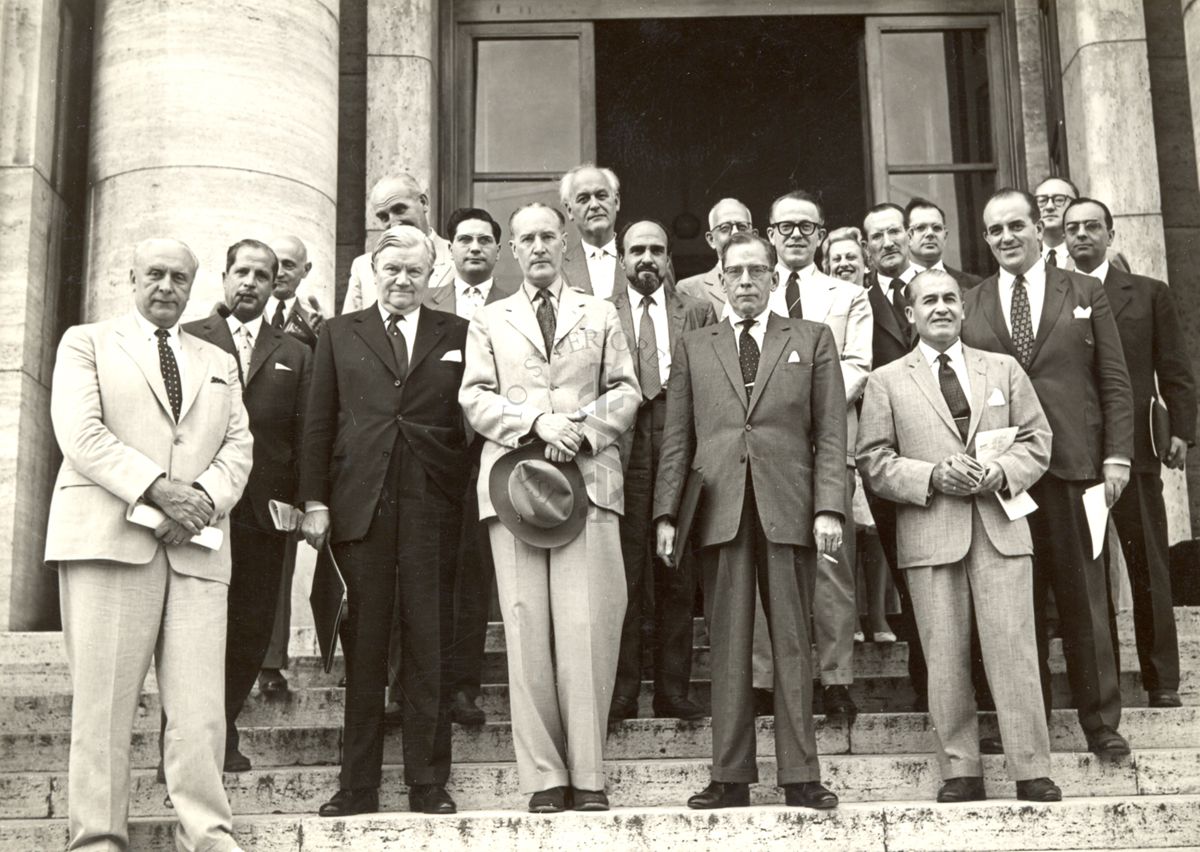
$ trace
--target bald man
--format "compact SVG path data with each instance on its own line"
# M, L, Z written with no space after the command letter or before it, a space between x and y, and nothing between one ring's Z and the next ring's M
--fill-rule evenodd
M748 207L735 198L723 198L714 205L708 215L709 230L704 234L708 245L718 254L718 260L712 269L704 273L686 278L679 282L676 288L677 292L695 298L708 300L713 306L716 316L721 317L726 305L725 291L721 278L720 254L733 233L748 232L753 230L751 213Z
M449 242L435 233L429 221L430 208L428 191L413 177L405 172L379 179L370 191L368 201L374 228L383 230L402 225L411 225L430 237L435 249L434 265L428 283L429 289L452 283L454 266ZM369 253L364 253L353 260L347 291L342 310L343 314L364 309L378 299Z

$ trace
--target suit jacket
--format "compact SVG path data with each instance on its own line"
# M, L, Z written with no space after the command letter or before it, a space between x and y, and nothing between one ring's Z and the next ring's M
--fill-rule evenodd
M964 293L968 290L976 286L982 281L981 277L943 264L947 273L958 282L961 289Z
M481 454L478 493L481 520L495 515L488 488L489 473L497 458L534 438L532 430L536 416L548 412L570 413L582 410L588 415L582 429L588 445L575 459L582 473L591 503L618 513L623 512L623 477L617 441L633 424L642 398L627 341L613 304L562 285L552 351L549 359L533 306L523 290L475 311L468 334L465 372L459 399L470 426L486 440Z
M972 544L972 510L978 511L989 540L1003 554L1013 556L1032 554L1032 542L1025 518L1010 522L994 496L956 497L932 490L933 467L948 456L971 448L977 431L1017 426L1015 443L996 460L1004 472L1007 493L1020 494L1037 481L1048 468L1051 448L1051 429L1030 381L1013 357L962 347L969 377L970 421L965 445L923 352L916 350L872 374L865 393L856 459L866 485L873 493L897 503L897 542L900 568L954 563L964 558Z
M1103 459L1117 455L1133 458L1133 397L1118 330L1102 284L1095 278L1047 266L1045 296L1028 373L1054 434L1050 472L1061 480L1090 481L1099 478ZM998 275L993 275L965 294L962 339L968 346L1017 356L1016 350L1008 331L999 298Z
M1149 426L1149 409L1151 396L1160 395L1170 414L1172 435L1193 444L1195 437L1196 395L1189 357L1169 287L1163 282L1124 271L1110 264L1104 287L1118 327L1133 393L1134 439L1133 471L1158 474L1161 464L1152 451Z
M719 261L713 268L701 274L686 278L679 282L676 288L678 292L696 299L706 299L712 304L715 316L720 318L724 309L727 299L725 290L721 278L721 267Z
M327 320L317 345L305 425L299 501L318 501L330 507L334 544L365 538L382 492L390 455L401 436L423 468L426 489L440 491L450 502L461 503L469 467L462 418L455 396L463 373L463 351L468 323L455 315L422 309L405 379L400 377L378 308L374 303L367 309Z
M871 271L864 278L864 286L872 312L874 327L872 342L872 366L877 369L902 357L913 349L918 339L914 328L906 319L898 314L893 304L880 287L877 272Z
M119 318L69 328L60 343L52 381L51 416L55 435L64 457L52 493L45 554L46 561L103 560L129 564L149 563L160 545L152 530L128 522L124 515L159 476L202 486L214 503L215 524L225 533L221 548L215 552L190 544L166 547L172 569L182 574L228 583L230 570L228 513L241 497L252 462L252 440L234 358L183 330L179 336L183 352L181 413L177 424L173 418L154 343L145 340L133 313Z
M573 240L569 240L564 254L561 275L567 285L590 295L594 294L581 237L576 233ZM613 293L626 283L625 276L619 256L614 266Z
M301 301L298 297L294 302L291 310L287 313L283 330L294 338L298 340L310 349L315 349L318 333L316 329L312 312L301 305Z
M290 334L270 326L264 319L251 356L249 372L243 377L242 399L248 413L250 430L254 438L253 465L241 502L248 505L259 528L271 531L275 530L268 504L272 499L295 505L299 476L299 468L303 421L311 375L311 353L308 347ZM221 348L237 360L236 345L225 318L216 315L184 325L186 331Z
M457 315L456 310L456 295L454 271L452 267L450 273L440 285L428 287L422 303L424 307ZM494 279L493 283L485 300L485 304L490 304L512 294L515 290L506 284Z
M747 401L734 331L728 320L684 334L677 350L668 388L666 423L655 490L654 518L676 517L688 471L696 471L703 481L699 518L694 523L694 543L700 547L729 543L736 535L740 524L747 476L752 477L760 521L767 538L773 543L813 546L812 523L816 513L829 512L845 517L846 402L840 360L832 332L827 325L769 314L755 386Z
M343 314L364 309L379 300L371 263L371 253L367 252L355 258L352 264L342 310ZM453 282L454 268L449 242L431 230L430 235L436 250L434 264L428 284L428 288L437 288Z

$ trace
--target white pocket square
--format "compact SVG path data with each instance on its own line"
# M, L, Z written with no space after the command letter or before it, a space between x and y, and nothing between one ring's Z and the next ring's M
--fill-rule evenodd
M1090 306L1085 307L1081 306L1076 306L1073 311L1074 318L1079 319L1087 319L1091 317L1092 313L1092 307Z
M445 353L440 360L443 361L461 363L463 359L461 350L450 350Z
M1003 406L1006 402L1003 394L999 388L994 388L991 393L987 401L987 405L992 406Z
M798 352L792 351L788 358L787 363L800 363L800 358Z
M275 362L274 367L277 370L290 371L288 372L294 371L289 367L287 365L280 362Z

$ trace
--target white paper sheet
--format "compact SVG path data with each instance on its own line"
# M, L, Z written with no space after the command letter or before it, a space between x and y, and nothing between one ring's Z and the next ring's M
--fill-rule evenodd
M127 510L126 519L135 524L152 529L157 528L167 517L162 511L146 503L136 503ZM219 550L223 541L223 533L219 528L206 526L196 535L191 538L188 542L212 550Z
M1018 427L1012 426L995 429L978 431L975 436L975 458L985 466L994 461L1011 447L1018 433ZM996 491L996 497L1001 507L1010 521L1025 517L1037 509L1038 505L1026 491L1006 498Z
M276 529L280 531L291 532L298 529L304 517L304 512L291 505L282 501L271 499L269 503L269 510Z
M1101 482L1083 491L1082 500L1088 522L1092 542L1093 558L1098 558L1103 548L1106 534L1109 510L1106 503L1105 492L1105 484Z

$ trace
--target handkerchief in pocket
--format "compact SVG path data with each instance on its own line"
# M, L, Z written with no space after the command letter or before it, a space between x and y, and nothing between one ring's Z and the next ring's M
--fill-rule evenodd
M1003 406L1006 402L1005 397L999 388L994 388L987 400L987 405L992 406Z
M1091 317L1092 313L1092 307L1090 306L1085 307L1081 306L1076 306L1073 311L1074 318L1081 319L1087 319Z
M440 360L443 361L461 363L463 359L461 350L450 350L445 353Z
M274 367L276 370L291 371L293 369L287 366L287 365L280 362L275 362Z
M788 358L787 363L799 363L801 359L800 358L798 352L792 351Z

